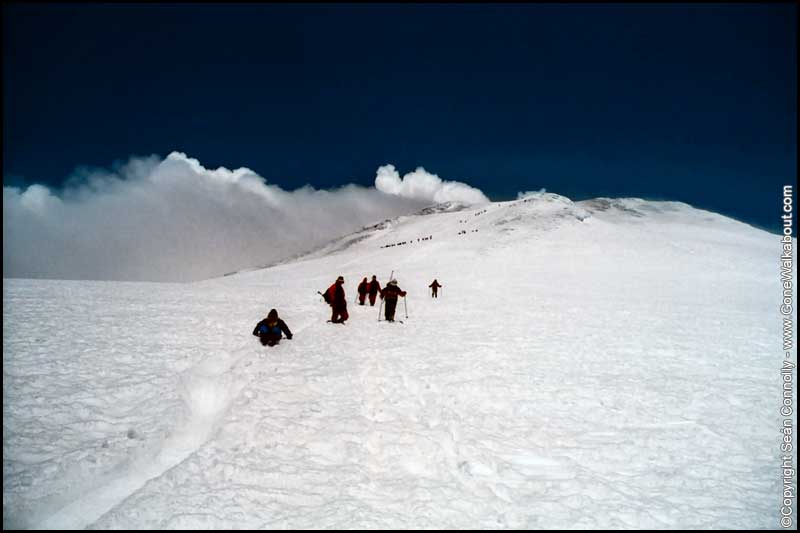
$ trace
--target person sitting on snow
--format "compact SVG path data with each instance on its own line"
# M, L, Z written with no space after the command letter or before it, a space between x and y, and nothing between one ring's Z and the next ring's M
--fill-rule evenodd
M278 313L275 309L271 309L266 317L258 323L253 331L253 335L259 337L262 345L273 346L279 343L282 337L283 332L290 341L293 335L283 320L278 317Z

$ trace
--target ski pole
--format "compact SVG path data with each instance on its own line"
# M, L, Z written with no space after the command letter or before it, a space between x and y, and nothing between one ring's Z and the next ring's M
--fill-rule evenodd
M405 295L403 298L404 298L405 317L407 319L408 319L407 306L406 299Z

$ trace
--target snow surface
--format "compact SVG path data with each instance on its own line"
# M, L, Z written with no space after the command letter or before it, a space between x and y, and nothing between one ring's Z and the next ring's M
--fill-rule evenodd
M778 236L684 204L625 199L577 202L545 192L516 201L467 208L450 206L388 221L344 238L295 262L191 284L167 284L4 279L3 293L3 528L101 529L264 528L777 528L781 485L780 472L781 334ZM378 322L378 308L353 304L357 282L375 273L384 285L392 271L408 297L397 306L402 323ZM250 331L273 306L296 335L273 349L262 347ZM344 275L351 318L345 326L326 323L331 314L317 293ZM435 277L444 286L436 300L427 287Z

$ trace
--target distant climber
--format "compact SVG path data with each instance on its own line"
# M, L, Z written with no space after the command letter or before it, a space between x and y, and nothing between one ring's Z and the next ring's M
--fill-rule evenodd
M393 322L398 298L399 295L405 297L407 293L399 287L396 280L391 280L381 292L381 297L385 302L385 317L388 322Z
M432 289L432 298L438 298L438 288L443 287L442 284L441 286L435 278L433 282L429 287Z
M259 337L262 345L269 346L273 346L279 343L282 337L282 333L285 334L287 339L291 340L293 336L288 327L283 320L279 318L276 309L271 309L266 317L258 323L253 331L253 335Z
M374 306L378 294L381 290L380 284L377 280L375 275L373 275L371 280L369 284L369 290L368 290L370 305Z
M357 288L359 305L365 305L365 301L369 290L369 285L365 276L362 281Z

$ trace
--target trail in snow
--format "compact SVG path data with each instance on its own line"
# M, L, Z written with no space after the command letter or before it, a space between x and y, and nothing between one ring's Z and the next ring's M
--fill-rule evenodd
M228 320L238 313L242 318L239 326L249 335L256 318L267 311L258 303L243 311L247 297L228 303L195 298L185 285L120 283L7 281L20 287L13 297L4 290L4 314L7 320L4 338L4 398L4 420L15 419L26 423L6 425L5 448L22 444L21 453L4 461L5 526L10 527L83 529L144 485L192 455L209 437L251 375L240 371L265 352L258 343L242 342L242 331L220 337L221 320L213 319L204 306L220 307ZM38 495L21 505L14 505L16 490ZM36 480L45 475L55 481L41 491Z
M189 413L189 418L173 431L158 449L144 453L115 478L86 493L38 525L41 529L83 529L144 485L148 481L157 477L178 464L202 446L211 435L217 422L222 418L233 400L245 384L237 381L230 371L209 359L184 372L180 380L182 397Z
M180 376L180 394L187 407L188 419L182 422L158 448L144 453L113 478L100 484L38 524L38 529L82 529L94 522L111 509L141 488L149 481L162 475L194 453L209 439L235 399L254 377L243 370L259 359L270 355L267 348L256 346L251 341L230 354L212 354L194 366L182 372ZM292 347L282 346L284 354L292 355ZM298 334L303 331L303 327L295 330ZM283 345L292 342L284 339Z

